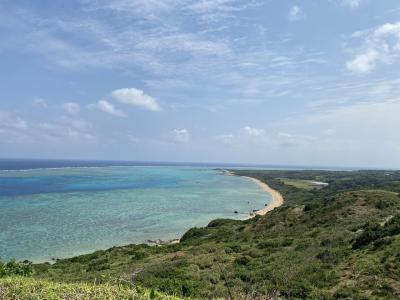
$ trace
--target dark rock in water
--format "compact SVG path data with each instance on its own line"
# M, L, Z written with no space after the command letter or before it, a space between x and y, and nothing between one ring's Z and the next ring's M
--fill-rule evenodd
M253 210L254 213L259 211L257 210Z
M237 214L238 214L238 211L235 210L234 213Z

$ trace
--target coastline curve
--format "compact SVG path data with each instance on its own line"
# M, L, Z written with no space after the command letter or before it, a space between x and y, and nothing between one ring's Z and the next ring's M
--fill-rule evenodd
M284 199L282 195L276 190L272 188L266 183L256 178L247 176L240 176L246 179L250 180L257 184L260 188L272 196L272 201L268 205L261 209L257 211L253 214L248 217L252 218L258 215L264 215L278 207L282 206L284 202Z

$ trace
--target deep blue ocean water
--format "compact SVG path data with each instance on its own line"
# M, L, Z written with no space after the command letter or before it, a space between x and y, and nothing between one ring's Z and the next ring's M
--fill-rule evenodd
M37 262L77 255L124 244L144 242L149 239L159 239L166 240L180 237L188 229L195 226L204 226L210 221L216 218L244 218L254 209L259 209L272 200L270 196L249 180L233 176L227 176L213 166L195 165L187 166L180 164L172 165L162 164L119 162L48 161L26 160L0 160L0 256L4 259L16 258L20 260L27 259Z

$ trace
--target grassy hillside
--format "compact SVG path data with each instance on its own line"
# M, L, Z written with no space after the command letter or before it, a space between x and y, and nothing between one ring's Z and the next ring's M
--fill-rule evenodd
M0 279L0 300L82 300L129 300L133 299L142 300L152 299L169 300L174 300L179 298L162 295L158 293L142 289L131 289L125 285L96 284L80 283L71 284L50 282L45 280L40 280L24 277L8 277Z
M155 247L143 245L131 245L58 261L54 265L42 264L34 266L34 274L36 278L61 282L93 282L113 284L122 281L182 297L204 298L267 299L285 298L294 299L400 299L400 172L369 171L347 172L307 171L267 171L239 170L235 174L257 177L281 192L285 199L285 204L264 216L245 221L221 220L212 221L207 227L190 229L182 238L181 243L174 245ZM311 180L330 183L328 187L312 189L305 185L293 185L293 182L303 182Z

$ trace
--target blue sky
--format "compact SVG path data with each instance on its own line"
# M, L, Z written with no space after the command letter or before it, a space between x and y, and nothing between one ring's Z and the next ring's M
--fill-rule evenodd
M1 0L0 8L0 157L95 159L115 159L165 161L220 162L377 167L400 167L400 2L396 0L261 0L59 0L27 1Z

